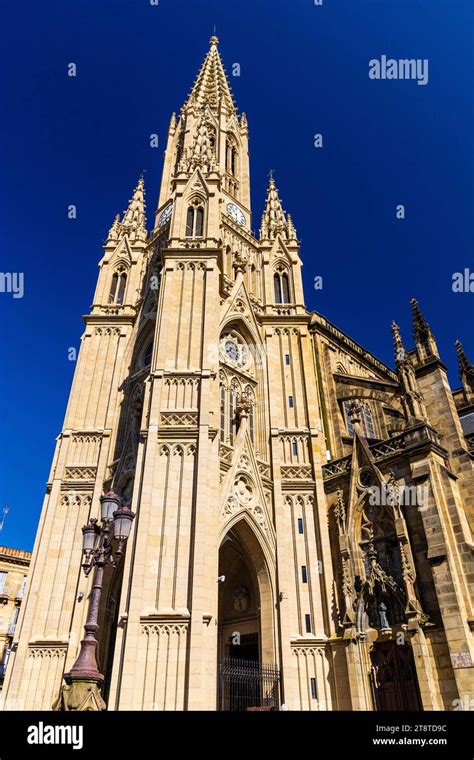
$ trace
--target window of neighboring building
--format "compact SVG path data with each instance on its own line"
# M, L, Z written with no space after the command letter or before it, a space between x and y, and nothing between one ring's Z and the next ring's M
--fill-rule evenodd
M6 581L8 573L3 571L1 572L0 573L0 592L2 592L5 586Z

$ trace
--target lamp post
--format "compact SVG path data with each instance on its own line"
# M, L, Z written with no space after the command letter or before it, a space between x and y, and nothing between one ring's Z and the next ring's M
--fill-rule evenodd
M70 671L64 674L66 684L62 688L61 695L53 707L57 710L104 710L106 706L100 694L100 690L105 676L99 672L97 660L98 642L96 636L99 629L98 619L105 567L109 564L116 568L123 553L125 544L130 534L132 523L135 516L127 505L123 505L121 499L112 490L100 498L101 508L101 522L99 526L97 519L93 518L82 528L83 538L83 557L82 568L87 577L94 568L94 577L86 621L84 627L85 635L81 643L80 653Z

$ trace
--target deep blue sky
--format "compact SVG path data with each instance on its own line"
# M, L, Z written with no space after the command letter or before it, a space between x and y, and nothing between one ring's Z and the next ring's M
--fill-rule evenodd
M250 130L253 227L258 230L269 169L274 169L285 208L292 213L302 245L307 305L316 308L387 363L392 363L390 320L399 321L407 343L411 345L409 299L416 294L432 326L454 385L458 385L453 342L459 336L474 361L474 343L471 330L474 294L454 294L451 289L452 273L473 265L473 55L474 5L472 0L328 0L319 8L310 0L161 0L153 7L148 0L81 0L1 3L2 45L0 52L2 119L0 123L1 198L1 271L25 272L25 294L22 300L0 293L0 322L2 414L0 504L8 500L10 508L0 543L27 549L32 547L55 442L62 423L75 364L67 360L68 347L79 345L83 315L91 304L102 244L115 214L125 207L140 170L145 169L150 223L156 203L170 112L180 108L208 48L215 23L227 72L235 61L241 64L241 77L230 77L239 110L247 112ZM396 58L429 58L429 85L422 87L411 81L371 81L367 62L384 54ZM67 220L67 205L77 204L78 220ZM149 148L149 134L159 133L161 148ZM395 219L395 206L406 204L406 220ZM324 149L313 148L313 134L323 133ZM324 276L324 290L313 291L314 275ZM65 75L69 62L78 64L77 79Z

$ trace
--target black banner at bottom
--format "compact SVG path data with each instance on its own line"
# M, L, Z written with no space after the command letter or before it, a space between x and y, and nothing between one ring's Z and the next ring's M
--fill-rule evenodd
M162 754L175 746L178 752L210 750L229 753L261 746L266 754L273 748L281 750L289 744L300 751L302 741L311 752L320 752L332 746L339 752L347 751L368 754L381 757L409 752L411 757L430 758L449 756L461 760L474 760L473 716L471 712L392 713L336 712L290 712L255 711L246 713L228 712L186 712L174 713L152 712L55 712L0 712L0 760L17 760L18 756L75 758L82 753L109 752L115 758L130 758L130 752L147 754L151 751Z

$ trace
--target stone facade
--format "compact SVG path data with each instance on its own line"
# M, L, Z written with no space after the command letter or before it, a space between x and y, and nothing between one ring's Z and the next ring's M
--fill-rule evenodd
M285 705L294 710L448 709L473 696L473 457L474 369L458 345L462 387L452 392L432 333L416 301L412 302L415 349L407 350L394 323L395 372L318 314L305 308L299 244L292 218L284 211L274 179L270 179L258 240L252 231L247 118L236 110L215 37L180 115L171 119L154 228L147 233L143 177L139 180L125 213L114 220L105 245L92 308L88 315L63 429L59 435L34 550L34 563L28 599L20 619L6 685L5 707L51 708L79 650L92 580L81 576L81 526L99 513L100 493L113 488L137 513L125 557L118 569L107 568L100 615L99 658L105 681L102 692L109 710L208 710ZM240 694L233 669L259 677L259 689Z

